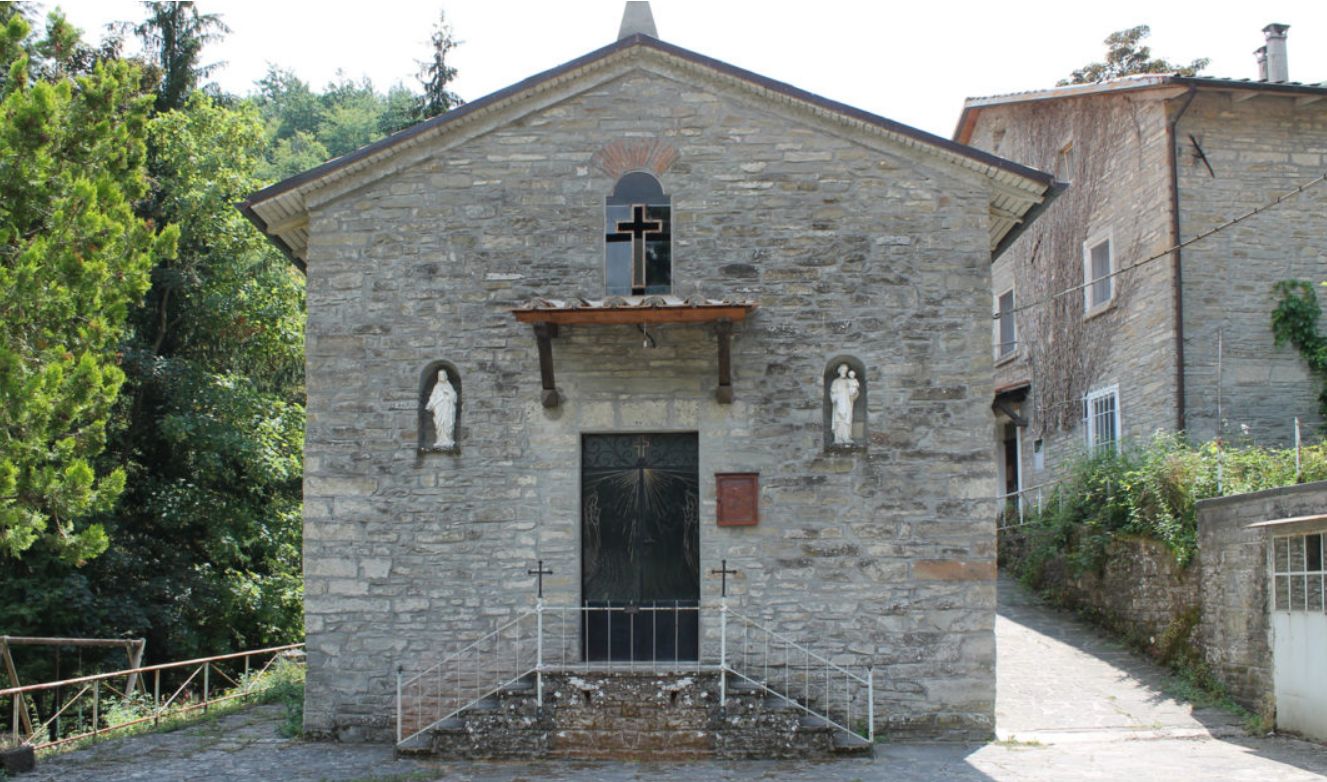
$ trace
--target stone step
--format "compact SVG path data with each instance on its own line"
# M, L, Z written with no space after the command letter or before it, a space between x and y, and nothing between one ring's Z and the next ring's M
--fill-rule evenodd
M515 681L500 689L500 694L511 695L535 695L537 687L534 676L531 675Z
M453 716L434 725L430 730L434 733L464 733L466 729L464 720L459 716Z
M832 731L839 732L837 728L821 717L810 714L805 714L798 722L799 728L805 731Z
M836 731L832 738L832 752L837 755L872 755L874 747L867 739L857 735L840 731Z

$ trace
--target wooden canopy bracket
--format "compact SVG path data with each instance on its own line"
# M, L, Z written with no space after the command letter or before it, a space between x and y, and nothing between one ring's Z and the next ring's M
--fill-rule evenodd
M716 391L716 400L722 404L730 404L733 400L733 392L731 378L731 344L732 322L728 320L721 320L716 323L716 331L718 343L718 385Z
M1020 415L1012 406L1008 400L1001 398L997 398L993 403L992 408L995 412L1002 413L1012 420L1018 428L1026 428L1029 424L1028 419Z
M555 387L555 381L551 340L558 335L558 324L543 321L533 323L533 328L537 342L540 365L540 372L542 388L542 405L546 408L556 408L561 400Z

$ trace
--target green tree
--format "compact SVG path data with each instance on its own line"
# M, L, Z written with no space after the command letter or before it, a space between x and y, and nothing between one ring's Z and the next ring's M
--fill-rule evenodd
M156 106L159 111L181 108L200 81L212 73L222 63L201 64L200 59L203 47L218 40L230 31L217 14L199 14L195 2L146 2L147 18L132 29L142 41L160 77Z
M177 234L172 228L155 233L151 224L135 215L132 204L146 193L144 138L151 98L142 96L140 72L126 62L96 62L81 76L75 31L56 13L49 18L47 37L35 40L22 13L9 13L0 34L0 262L0 526L0 558L17 558L42 540L60 560L77 564L100 554L108 544L105 531L87 517L110 509L126 485L123 469L97 470L96 460L104 449L109 418L124 379L117 357L130 307L143 296L152 264L173 255Z
M421 69L418 77L424 91L419 100L419 119L426 119L445 113L463 102L457 94L448 88L457 75L457 69L447 63L447 55L462 42L455 40L450 25L446 22L445 13L440 12L438 21L434 25L430 38L431 56L429 60L420 63Z
M179 110L160 113L148 128L158 186L153 205L158 220L180 225L179 256L155 269L151 291L133 319L134 333L125 348L127 424L114 438L115 456L128 465L131 480L119 509L105 520L112 547L92 568L94 602L110 583L137 611L120 619L140 622L133 630L149 637L149 648L171 657L205 654L299 638L301 621L300 532L303 423L303 288L301 275L246 222L232 205L261 184L254 176L263 159L267 133L254 106L227 107L198 91Z
M1128 75L1154 73L1174 73L1184 76L1195 76L1211 62L1208 58L1195 59L1188 65L1182 65L1152 56L1149 46L1140 46L1141 41L1150 35L1150 28L1146 24L1112 33L1104 40L1107 50L1105 62L1094 62L1073 71L1069 78L1059 81L1059 86L1102 82Z

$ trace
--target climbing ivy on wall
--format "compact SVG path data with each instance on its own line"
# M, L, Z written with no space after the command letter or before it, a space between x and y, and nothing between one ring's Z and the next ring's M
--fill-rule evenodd
M1320 334L1318 327L1321 311L1313 284L1300 280L1284 280L1274 285L1274 291L1281 299L1272 313L1272 325L1276 344L1280 346L1288 342L1298 349L1311 370L1318 374L1324 385L1319 394L1319 413L1327 419L1327 338Z

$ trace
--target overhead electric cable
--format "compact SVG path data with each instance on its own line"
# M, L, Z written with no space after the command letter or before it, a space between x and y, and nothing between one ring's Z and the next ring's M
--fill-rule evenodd
M998 320L1004 315L1017 313L1053 302L1066 296L1082 290L1099 281L1112 278L1137 269L1151 262L1165 258L1175 252L1212 235L1232 227L1245 220L1280 204L1327 180L1327 172L1305 183L1267 203L1215 227L1185 240L1141 261L1042 298L1034 300L1004 311L997 312L992 316L992 320Z

